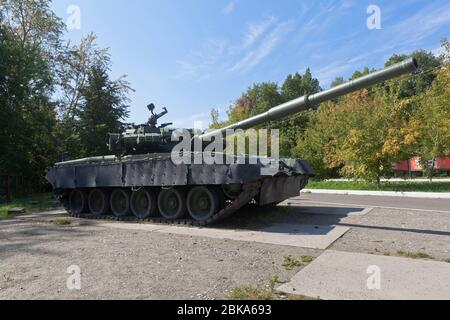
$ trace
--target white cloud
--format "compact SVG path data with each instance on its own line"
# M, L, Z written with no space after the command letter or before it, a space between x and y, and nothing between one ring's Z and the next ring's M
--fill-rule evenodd
M263 21L256 23L249 23L247 32L244 37L242 44L243 48L247 48L254 44L268 29L270 27L271 27L276 20L274 17L269 17L269 18Z
M223 12L225 14L231 14L234 10L235 5L234 2L231 2L227 4L228 5L224 7Z
M186 59L176 61L178 68L178 73L172 77L176 79L193 78L200 80L208 79L210 76L212 71L211 69L218 64L223 57L227 44L225 40L221 39L210 39L203 44L203 45L200 49L189 53Z
M209 39L202 45L200 49L189 53L185 59L181 59L176 62L178 66L178 72L173 78L177 79L188 78L199 80L209 79L213 75L217 76L221 74L232 72L247 72L256 66L276 48L284 38L286 33L290 31L292 25L292 21L277 22L276 17L269 17L261 21L247 23L247 29L240 41L234 44L228 44L228 41L221 39Z
M273 30L263 38L261 42L255 47L246 53L244 57L233 65L228 71L246 72L250 70L256 66L268 55L275 49L282 39L285 33L288 31L291 24L290 22L282 22L284 23L277 24ZM245 41L244 44L248 44Z
M344 63L341 61L328 65L318 69L315 73L317 73L317 77L320 82L321 86L324 87L328 86L331 82L339 76L341 76L347 72L355 69L355 67L354 63Z
M389 41L386 41L382 49L388 50L390 49L404 47L413 47L417 48L422 45L424 40L428 37L434 35L436 31L446 24L450 23L450 3L444 6L441 4L439 5L431 5L410 17L392 26L387 26L386 29Z

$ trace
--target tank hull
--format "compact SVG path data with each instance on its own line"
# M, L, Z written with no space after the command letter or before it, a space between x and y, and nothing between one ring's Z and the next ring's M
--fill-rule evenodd
M221 201L220 206L227 210L227 215L252 201L261 206L279 203L294 196L298 196L301 189L305 187L308 181L314 174L308 163L304 160L288 158L278 159L244 156L233 156L232 164L174 164L169 153L135 156L119 157L113 156L97 157L59 163L49 170L46 177L63 204L70 210L69 197L72 191L81 190L87 194L95 190L104 190L109 194L118 189L132 193L143 188L148 188L154 190L156 195L165 189L172 188L188 193L195 187L205 187L215 189L220 199L227 199L227 194L223 192L225 186L242 186L242 192L233 199L228 198L228 202ZM215 217L212 216L200 223L207 224L216 221ZM191 154L193 161L199 154ZM85 213L89 214L88 208Z

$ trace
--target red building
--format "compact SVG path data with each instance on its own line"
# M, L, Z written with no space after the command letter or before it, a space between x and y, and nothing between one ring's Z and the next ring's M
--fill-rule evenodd
M394 165L393 169L397 172L406 172L419 173L423 171L423 169L421 165L418 157L413 157L415 158L408 159ZM440 157L436 158L435 163L433 164L435 169L442 172L446 172L450 173L450 156L445 157Z

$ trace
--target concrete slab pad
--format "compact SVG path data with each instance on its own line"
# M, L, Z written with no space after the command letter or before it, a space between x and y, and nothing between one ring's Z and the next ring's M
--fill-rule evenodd
M109 223L99 223L95 225L102 227L111 228L130 230L145 231L153 232L159 230L168 228L168 226L158 225L144 223L146 224L130 223L116 222L113 222Z
M228 229L206 228L175 226L168 226L152 224L142 224L117 222L115 223L98 223L97 226L130 230L136 230L180 235L204 237L218 239L225 239L241 241L266 243L271 244L309 248L318 249L325 249L342 236L350 229L349 227L335 226L323 226L292 224L277 224L257 230L236 230Z
M8 210L8 214L17 214L24 213L26 212L25 208L12 208Z
M240 241L255 242L298 247L320 249L325 249L347 232L351 228L339 226L321 226L293 224L277 224L269 227L256 230L236 230L224 229L202 228L190 228L174 226L159 230L156 232L184 235L206 237L220 239L227 239Z
M417 260L404 258L327 250L310 264L293 277L290 282L276 289L286 293L302 294L323 299L356 299L360 300L371 299L400 299L404 300L415 299L450 299L450 263L425 260ZM376 281L379 274L380 286L377 290Z

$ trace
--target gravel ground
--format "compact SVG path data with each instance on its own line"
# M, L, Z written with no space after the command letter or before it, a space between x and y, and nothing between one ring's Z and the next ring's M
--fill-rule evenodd
M33 222L3 221L0 225L0 299L77 299L81 298L98 299L212 299L225 298L228 291L240 285L251 284L263 287L267 285L269 277L277 275L281 281L288 281L300 268L289 271L282 266L284 256L290 255L295 256L307 255L315 257L322 252L315 250L235 241L152 233L143 231L136 231L102 228L89 224L60 226L49 223ZM82 275L82 290L69 291L66 286L67 268L72 265L79 265Z
M290 255L296 257L304 255L316 257L323 251L302 248L226 240L100 227L94 221L73 219L69 226L57 225L40 217L38 219L8 220L0 221L0 299L122 299L216 299L225 298L228 292L235 287L248 284L265 288L269 278L276 275L282 283L288 281L300 268L288 271L282 265L284 257ZM397 255L399 250L415 253L425 253L439 260L450 259L450 214L443 212L425 212L406 210L376 208L364 216L349 216L306 214L303 209L311 204L306 203L296 207L279 207L275 212L266 210L256 217L253 209L241 213L240 219L232 219L221 227L230 228L275 223L297 223L348 226L352 229L329 248L340 251ZM75 264L81 268L82 289L71 291L66 288L67 268ZM320 206L315 205L314 210L320 210Z

